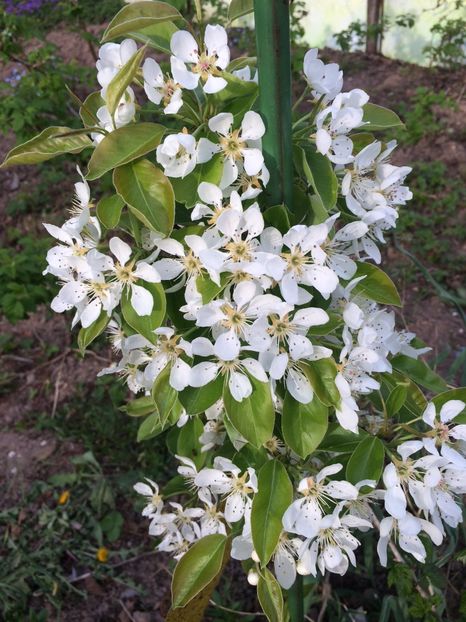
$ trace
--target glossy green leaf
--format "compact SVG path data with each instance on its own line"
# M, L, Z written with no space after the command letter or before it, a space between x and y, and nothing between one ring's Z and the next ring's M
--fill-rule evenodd
M119 195L115 194L110 196L102 198L98 203L96 207L96 213L99 221L108 229L116 228L120 220L122 210L125 203Z
M261 467L258 476L258 492L254 495L251 516L251 528L254 547L263 567L267 564L275 550L282 530L282 518L285 511L293 499L293 487L283 464L277 460L270 460Z
M157 375L152 388L152 397L157 407L162 427L164 426L168 419L178 400L178 392L171 386L169 381L171 369L171 365L169 364Z
M309 147L302 150L304 154L303 166L303 170L307 180L321 200L324 207L328 212L335 206L338 194L338 181L332 164L328 158Z
M104 311L102 311L96 321L87 328L81 328L78 334L78 346L81 353L83 355L88 345L89 345L104 331L108 324L110 320L110 316Z
M290 214L286 206L282 205L278 205L276 206L272 206L266 209L263 214L264 220L266 223L276 228L283 234L287 233L291 226L290 219Z
M87 147L92 146L92 142L85 130L79 134L68 134L74 131L70 128L61 126L53 126L44 130L38 135L22 144L15 147L8 152L0 168L5 168L10 166L19 165L36 164L66 153L78 153Z
M217 154L208 162L197 166L192 172L182 179L180 178L172 178L172 185L175 193L176 201L184 204L189 208L193 207L199 200L197 193L198 186L202 181L211 183L218 185L221 179L223 171L223 163L221 155Z
M170 46L171 37L179 30L173 22L168 21L156 24L155 24L141 28L137 31L131 31L127 33L127 36L135 40L145 44L154 49L169 54L171 53Z
M338 453L349 453L354 451L364 437L369 436L363 429L359 429L359 434L356 434L348 430L346 430L336 423L331 423L328 428L327 434L321 443L319 447L322 450Z
M176 8L167 3L154 0L147 0L129 4L123 7L111 21L104 33L102 38L102 42L106 42L121 36L126 35L131 32L137 32L150 26L183 18Z
M155 403L151 395L145 396L134 399L127 403L124 409L127 414L132 417L140 417L149 415L157 412L157 408Z
M105 103L101 96L101 91L97 91L90 94L84 101L80 107L79 113L84 125L87 127L92 127L99 123L97 112L99 108L105 105Z
M427 404L425 397L417 385L405 375L393 370L392 374L382 374L382 387L384 394L384 398L388 399L389 395L397 385L404 384L407 386L407 395L404 403L399 412L399 416L402 421L407 421L420 416L423 412Z
M160 417L156 411L145 418L141 424L138 429L137 438L137 442L141 442L157 436L163 431L160 421Z
M385 404L387 413L389 417L394 417L400 410L404 404L406 400L407 396L408 385L404 384L399 384L391 391Z
M188 387L179 393L179 398L187 413L191 415L200 414L217 402L222 397L223 383L223 379L220 374L217 378L202 387Z
M218 284L211 280L207 275L203 275L196 278L196 288L198 292L202 297L203 304L208 304L212 300L225 288L227 281L227 275L223 275L220 279L220 283Z
M347 480L354 484L366 479L371 479L378 482L382 473L384 465L384 458L385 452L383 443L378 437L372 436L366 436L358 445L352 454L348 462L346 470L346 476Z
M148 228L168 236L173 229L175 210L175 197L170 181L159 168L146 159L142 159L122 166L115 169L113 177L115 188L133 214Z
M89 180L94 180L99 178L105 173L115 168L128 163L152 151L157 147L161 140L165 131L165 127L153 123L145 122L131 124L117 129L105 136L95 149L88 164L88 171L86 177Z
M144 282L142 286L152 294L154 302L152 313L150 315L142 316L138 315L131 305L131 292L127 290L124 292L121 301L121 308L124 319L132 328L153 343L156 341L156 336L153 331L157 328L161 326L165 315L166 304L165 293L161 284Z
M201 451L202 448L199 439L204 430L202 420L198 417L191 417L188 421L179 431L176 446L176 454L190 458L196 464L197 468L201 468L205 461L207 454Z
M230 23L239 18L252 12L254 8L253 0L231 0L228 10L228 19Z
M260 574L259 581L257 587L257 593L259 602L267 618L268 622L286 622L287 618L285 613L285 609L282 590L278 582L272 573L265 567Z
M384 130L389 128L403 126L404 124L395 112L384 107L371 103L367 103L363 108L364 112L363 121L364 125L361 128L372 131L379 130Z
M324 406L330 406L332 405L337 406L340 404L341 398L338 390L335 384L335 379L337 372L336 364L333 358L324 358L319 360L307 362L302 367L315 393Z
M447 390L447 385L445 381L427 365L424 361L399 354L391 359L391 361L393 368L402 373L403 373L420 385L433 392L441 392Z
M285 397L281 422L283 436L286 443L297 455L304 459L317 448L323 439L327 431L328 425L328 408L321 403L316 394L310 403L306 404L302 404L294 399L288 392Z
M143 47L138 50L119 70L108 85L106 91L106 105L112 118L127 88L135 78L145 53L145 48Z
M236 401L232 396L226 382L223 393L223 396L226 412L233 425L240 434L253 445L259 447L272 437L275 417L275 412L272 400L270 388L268 383L259 381L250 375L249 377L252 387L252 391L251 395L240 402Z
M219 574L221 568L227 540L226 536L219 534L214 534L205 537L197 541L179 561L174 571L172 583L172 603L174 608L181 607L185 605L191 600Z
M395 285L388 275L383 272L380 268L372 264L364 262L357 262L357 270L353 278L364 276L365 278L360 281L353 289L353 293L358 293L372 300L381 304L385 304L397 306L402 306L401 300Z

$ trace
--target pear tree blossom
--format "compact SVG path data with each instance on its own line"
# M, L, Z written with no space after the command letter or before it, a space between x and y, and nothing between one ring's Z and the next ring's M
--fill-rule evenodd
M394 307L401 305L395 285L380 268L386 232L395 228L413 194L405 182L412 168L390 163L397 144L387 134L401 123L395 113L371 103L362 89L343 90L343 72L336 63L324 64L315 48L305 53L303 71L306 85L287 135L293 142L291 194L275 197L274 187L281 174L265 141L273 131L258 90L269 87L254 52L232 62L225 27L194 22L185 30L173 4L128 2L116 19L123 41L113 41L111 22L98 53L95 89L81 110L84 127L37 138L7 155L4 165L35 163L62 153L90 155L84 176L79 168L72 208L62 222L43 225L52 239L44 275L57 280L58 292L51 302L52 311L68 314L82 353L100 335L112 344L112 362L98 373L126 383L131 396L123 410L140 422L137 440L164 439L179 463L176 479L165 487L153 472L133 487L143 502L142 514L158 551L168 553L198 583L196 555L220 551L243 562L248 581L260 591L292 590L301 576L343 575L359 564L362 537L375 532L380 565L391 566L393 556L414 568L434 555L451 555L451 531L463 522L462 495L466 493L466 390L448 386L421 358L430 350L408 328L399 329ZM172 52L168 62L158 61L159 38L143 29L164 27L172 34L162 50ZM128 11L145 14L124 33ZM387 132L379 134L380 118ZM191 600L205 585L190 593Z

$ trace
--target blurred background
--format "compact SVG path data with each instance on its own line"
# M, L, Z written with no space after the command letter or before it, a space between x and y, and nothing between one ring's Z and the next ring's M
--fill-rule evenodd
M126 396L125 386L95 375L112 357L103 340L81 359L67 318L51 313L48 306L56 288L51 278L41 276L50 242L41 222L61 224L70 206L80 156L52 160L37 167L20 167L0 171L0 558L0 613L7 622L49 620L143 622L162 620L169 602L170 573L164 558L155 554L130 486L145 474L162 482L170 477L171 457L160 439L138 443L136 437L139 422L120 411ZM466 385L465 309L466 239L465 203L466 151L466 12L464 0L293 0L292 7L293 60L296 94L303 90L300 70L305 51L311 46L321 47L323 60L339 62L345 74L345 89L364 88L374 102L395 109L407 125L395 134L400 146L395 163L413 166L409 181L415 197L401 212L397 232L387 240L384 267L396 283L406 306L397 312L399 325L412 329L433 348L428 361L454 385ZM3 157L7 150L51 125L79 126L76 107L65 86L82 100L97 87L94 66L101 32L123 3L119 0L0 0L0 152ZM409 601L412 586L402 572L381 575L368 554L364 557L357 586L334 581L328 620L389 621L382 617L380 594L405 599L410 614L393 620L434 620L420 602ZM233 564L214 595L226 610L210 608L207 620L238 620L241 612L256 611L253 593ZM426 566L446 594L446 621L466 620L466 597L461 579L465 551L442 573ZM252 19L244 18L234 23L229 35L234 57L245 53L251 44ZM210 0L202 2L212 21L227 24L228 1ZM193 1L171 0L186 16L193 17ZM317 603L321 588L316 583L310 587ZM256 620L254 613L241 619Z

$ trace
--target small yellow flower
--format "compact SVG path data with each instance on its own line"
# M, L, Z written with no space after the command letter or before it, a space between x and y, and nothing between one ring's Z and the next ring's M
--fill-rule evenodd
M70 491L68 490L64 490L60 495L58 500L58 504L61 505L65 505L68 501L70 497Z
M96 557L98 561L102 563L106 563L108 560L109 552L107 548L105 547L99 547L96 553Z

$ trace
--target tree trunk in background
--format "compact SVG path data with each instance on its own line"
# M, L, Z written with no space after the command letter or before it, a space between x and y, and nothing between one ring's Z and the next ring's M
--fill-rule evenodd
M382 32L376 33L370 32L379 25L381 26L383 18L384 0L367 0L367 29L368 33L366 39L366 54L377 54L381 53Z

